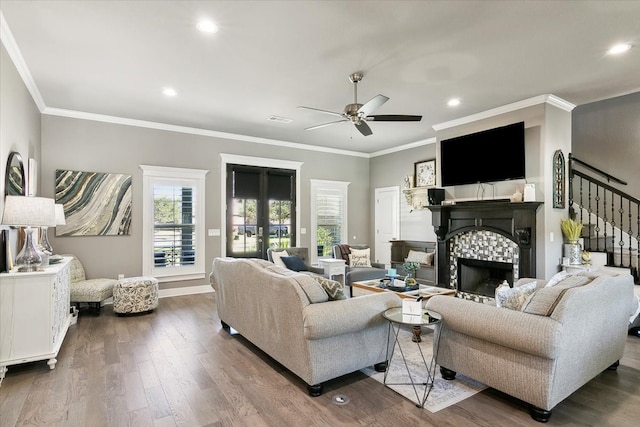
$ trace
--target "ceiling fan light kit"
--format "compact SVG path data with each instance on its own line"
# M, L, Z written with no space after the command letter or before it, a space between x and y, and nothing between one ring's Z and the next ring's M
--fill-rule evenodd
M354 102L346 105L341 113L309 107L301 106L297 108L310 110L341 117L343 119L309 127L304 130L313 130L339 123L350 121L362 135L368 136L373 133L366 121L391 122L416 122L421 120L422 116L416 115L369 115L389 100L389 98L381 94L377 95L364 104L359 104L357 100L357 86L363 77L363 72L355 72L350 75L349 80L354 84Z

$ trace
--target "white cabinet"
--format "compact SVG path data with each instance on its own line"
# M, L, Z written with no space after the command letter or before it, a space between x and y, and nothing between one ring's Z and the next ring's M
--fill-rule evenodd
M69 265L71 258L67 257L57 264L45 268L41 271L24 273L0 273L0 378L4 377L8 366L21 363L48 359L48 364L52 370L57 362L56 358L71 321L70 306L70 270Z

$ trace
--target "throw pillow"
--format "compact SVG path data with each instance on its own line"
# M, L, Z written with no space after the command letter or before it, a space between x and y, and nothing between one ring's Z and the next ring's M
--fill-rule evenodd
M311 275L311 277L319 283L327 294L330 301L337 300L343 300L347 299L343 291L343 285L339 282L326 278L320 275Z
M526 301L529 296L536 291L537 282L533 281L524 285L511 288L506 284L501 285L496 289L495 294L496 306L519 311Z
M568 289L585 285L593 280L587 277L571 275L558 283L557 285L550 287L546 286L532 294L522 306L522 311L531 314L543 316L550 316Z
M282 250L284 251L271 251L271 256L274 264L286 268L286 266L282 260L281 261L281 257L285 256L289 256L289 255L286 250Z
M370 248L364 249L355 249L351 248L351 252L349 255L349 267L371 267L370 256Z
M420 251L410 250L407 257L406 256L405 262L417 262L421 264L429 265L433 265L434 252L424 252Z
M291 270L299 272L300 271L307 271L307 267L304 263L301 258L295 255L290 256L282 256L281 259L284 263L287 268Z
M565 271L562 271L557 273L546 283L545 287L552 287L556 285L561 281L566 278L569 274L569 273Z

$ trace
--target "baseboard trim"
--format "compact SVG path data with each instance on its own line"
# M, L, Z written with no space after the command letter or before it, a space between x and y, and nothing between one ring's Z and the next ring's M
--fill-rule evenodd
M208 293L215 292L211 285L198 285L196 286L191 286L175 288L163 289L158 290L158 297L163 298L177 296L191 295L193 294ZM103 301L102 305L113 304L113 298L108 298L107 300Z

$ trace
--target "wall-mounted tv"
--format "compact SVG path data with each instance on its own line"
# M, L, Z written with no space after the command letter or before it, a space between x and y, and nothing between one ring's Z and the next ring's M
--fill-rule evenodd
M468 184L492 182L525 178L525 140L524 121L505 126L440 141L441 184L443 187Z

